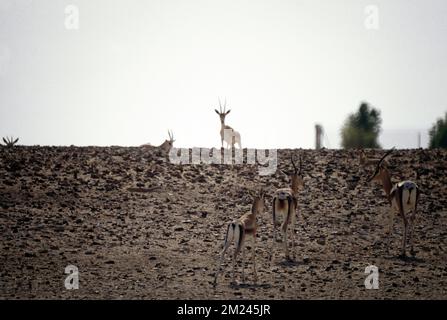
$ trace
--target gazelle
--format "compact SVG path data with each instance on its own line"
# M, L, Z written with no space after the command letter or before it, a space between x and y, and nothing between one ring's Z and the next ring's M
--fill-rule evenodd
M289 178L291 182L290 188L286 188L278 189L274 194L272 207L273 211L273 242L272 249L270 253L270 259L272 259L274 246L277 238L276 232L276 228L280 223L277 216L282 215L282 220L281 229L283 245L284 245L285 257L287 260L291 260L289 255L287 235L288 227L290 224L292 232L292 251L294 251L295 233L295 227L297 207L298 202L297 198L299 190L304 187L304 183L302 173L302 160L300 156L300 164L299 171L295 164L293 156L291 156L291 161L294 169L293 173L287 173L283 171Z
M226 111L226 100L225 98L224 108L222 111L222 107L220 99L219 100L219 111L215 108L215 112L219 115L221 123L221 128L220 132L221 140L221 145L222 149L224 140L227 144L227 149L231 144L231 148L233 149L235 144L237 143L238 144L240 149L242 148L241 143L241 138L240 133L235 130L231 127L227 125L225 125L225 117L229 114L231 110Z
M173 134L173 132L168 130L168 134L169 140L166 139L158 148L163 152L165 153L169 153L169 152L173 146L174 141L175 142Z
M5 143L5 146L10 148L11 147L15 146L15 145L19 140L19 138L14 139L12 136L10 137L4 137L2 138L4 143Z
M413 240L414 226L414 222L416 215L417 205L420 194L420 190L416 183L406 180L392 185L390 174L387 168L384 164L384 159L395 149L393 148L386 153L379 161L377 165L374 174L367 181L377 181L381 182L391 207L387 231L387 250L389 251L391 231L393 230L394 214L399 214L403 221L404 227L401 258L406 256L406 243L408 230L409 230L410 246L410 254L414 256Z
M265 194L264 190L261 190L258 195L255 196L253 201L251 211L246 213L239 218L228 225L223 248L221 253L214 280L214 286L216 286L218 276L221 271L221 266L226 252L233 241L235 244L235 250L233 256L232 279L232 283L234 283L236 258L241 250L243 257L242 262L242 280L244 283L245 279L244 271L245 257L244 244L246 236L252 236L252 259L254 278L255 284L257 280L256 265L256 241L257 223L256 219L257 215L262 213L264 209L264 198Z
M174 137L172 131L168 130L168 134L169 140L167 139L160 145L156 147L159 151L165 154L168 154L173 146L174 141L175 143ZM142 147L153 146L149 143L147 143L142 145L140 146Z

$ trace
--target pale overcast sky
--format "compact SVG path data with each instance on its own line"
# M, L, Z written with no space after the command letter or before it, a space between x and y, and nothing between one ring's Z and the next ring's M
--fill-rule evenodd
M241 133L243 146L261 148L314 148L314 123L321 123L326 130L325 146L335 148L340 146L339 130L348 114L356 110L363 100L382 111L383 129L380 141L384 147L417 147L417 132L422 132L422 145L427 146L427 130L447 109L447 0L342 1L324 0L187 0L132 1L92 0L0 0L0 135L18 135L24 145L139 145L145 143L160 144L167 136L167 129L173 129L177 146L220 146L220 121L214 110L218 105L218 97L226 97L231 111L226 122ZM375 5L379 11L378 30L365 28L365 7ZM79 10L79 30L66 29L67 5L75 5Z

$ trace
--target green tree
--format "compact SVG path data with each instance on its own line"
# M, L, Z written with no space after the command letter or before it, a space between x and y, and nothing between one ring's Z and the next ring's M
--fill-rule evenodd
M447 148L447 111L444 119L440 118L437 121L432 127L430 131L429 132L430 138L429 147L432 148Z
M342 142L342 147L346 149L353 148L380 148L378 141L378 137L381 130L381 122L380 111L370 107L368 103L362 102L357 112L349 115L344 124L341 130Z

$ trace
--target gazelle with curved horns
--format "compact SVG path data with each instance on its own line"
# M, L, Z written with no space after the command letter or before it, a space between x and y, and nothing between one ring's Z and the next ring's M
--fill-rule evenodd
M254 278L255 284L257 280L256 265L256 240L257 224L256 217L264 211L264 202L265 192L264 190L260 190L258 195L255 195L252 204L251 211L244 214L239 219L235 220L228 225L223 248L221 253L214 280L214 286L216 286L218 276L221 271L221 266L226 252L233 241L235 244L235 250L233 256L232 283L234 283L236 258L241 250L243 257L242 262L242 281L245 282L244 267L245 257L244 244L246 236L252 236L252 259Z
M231 148L233 149L235 144L237 143L238 144L240 149L242 148L241 142L241 138L240 133L235 130L231 127L227 125L225 125L225 117L230 113L231 109L227 111L226 110L226 97L223 109L223 111L220 99L219 97L219 111L215 108L215 112L219 115L221 123L221 128L220 132L221 140L221 145L222 149L224 140L227 144L227 149L231 144Z
M286 260L291 260L289 255L287 235L288 227L290 225L292 232L292 252L294 251L295 239L295 229L297 206L298 202L297 198L299 190L304 187L304 183L302 173L302 159L300 155L300 164L299 169L296 167L293 155L291 155L291 162L294 169L293 173L288 173L281 171L290 178L291 184L290 188L282 188L277 190L274 195L272 208L273 210L272 214L273 222L273 242L272 249L270 253L270 259L272 259L273 253L273 248L277 237L276 232L276 228L279 224L278 220L278 216L282 215L281 231Z
M168 154L173 146L174 141L175 142L173 134L173 132L169 130L168 131L169 140L166 139L158 148L164 153Z
M387 233L388 234L387 249L389 251L391 231L393 230L394 214L399 214L403 221L404 228L401 257L405 257L406 253L407 234L409 235L410 245L410 253L414 256L413 240L414 226L414 222L416 215L417 205L420 194L420 190L416 183L408 180L397 183L393 185L391 181L391 177L386 165L384 165L384 159L395 149L392 148L380 159L372 176L367 181L377 181L381 182L391 207L389 218Z

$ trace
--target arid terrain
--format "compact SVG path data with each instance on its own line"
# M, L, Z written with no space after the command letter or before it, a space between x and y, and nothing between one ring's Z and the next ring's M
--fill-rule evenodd
M393 180L410 179L418 183L422 191L415 234L416 258L399 259L403 224L396 216L390 254L385 251L385 223L389 210L385 195L380 185L366 181L374 168L360 168L357 151L331 150L293 150L297 155L302 153L305 187L300 193L298 208L306 220L297 220L295 262L285 262L280 242L275 245L273 262L267 258L272 244L271 196L276 188L289 186L284 175L259 176L255 165L173 165L152 147L31 147L19 146L11 148L0 147L0 299L349 299L447 299L447 150L396 150L388 160ZM258 217L259 229L257 249L258 284L252 284L250 240L247 244L247 283L230 285L232 249L227 256L225 272L214 290L212 282L228 222L249 210L252 201L250 191L261 186L267 188L266 212ZM365 267L373 264L379 268L379 290L365 290ZM67 290L64 286L67 265L75 265L79 271L79 290ZM290 170L290 150L278 150L278 168ZM384 150L366 150L369 156L380 157Z

